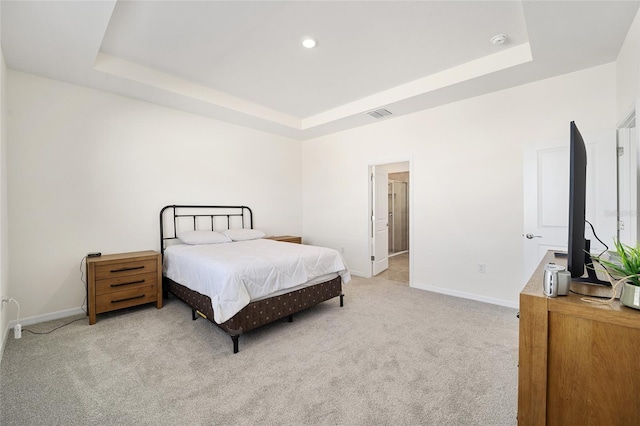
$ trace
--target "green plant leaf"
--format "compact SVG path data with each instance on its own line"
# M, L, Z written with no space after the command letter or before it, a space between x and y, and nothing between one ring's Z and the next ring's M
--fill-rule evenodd
M640 281L639 277L640 273L640 245L633 247L624 244L618 240L614 238L614 245L616 249L616 252L620 259L620 264L598 256L593 258L599 263L615 278L629 277L627 281L636 286L640 286Z

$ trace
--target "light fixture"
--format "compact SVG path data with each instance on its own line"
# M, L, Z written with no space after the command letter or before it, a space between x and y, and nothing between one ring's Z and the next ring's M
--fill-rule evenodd
M507 39L507 35L505 34L498 34L494 36L490 40L492 44L497 45L503 44L505 43Z
M302 40L302 44L304 48L310 49L316 47L318 43L316 39L312 37L304 37Z

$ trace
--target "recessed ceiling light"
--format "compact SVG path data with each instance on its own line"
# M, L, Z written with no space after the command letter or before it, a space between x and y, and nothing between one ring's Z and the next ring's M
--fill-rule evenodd
M302 39L302 43L303 47L310 49L316 47L318 42L317 41L315 38L311 37L305 37Z
M507 35L505 34L498 34L493 37L490 40L492 44L497 45L504 44L507 40Z

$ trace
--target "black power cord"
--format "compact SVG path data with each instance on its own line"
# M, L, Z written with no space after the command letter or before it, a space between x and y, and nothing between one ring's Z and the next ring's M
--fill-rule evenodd
M44 332L36 332L31 330L25 329L22 330L25 331L35 335L43 335L52 333L52 332L70 324L84 319L86 318L82 317L71 321L54 328L51 330Z
M594 226L587 220L584 221L591 227L592 232L594 236L605 248L599 255L598 257L602 256L609 248L597 235L595 231Z

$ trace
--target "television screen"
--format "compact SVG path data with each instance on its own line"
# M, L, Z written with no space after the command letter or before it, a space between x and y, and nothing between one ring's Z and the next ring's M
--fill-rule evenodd
M590 241L585 239L587 163L587 152L585 143L574 121L570 125L570 144L569 199L568 244L567 268L571 275L572 279L586 283L598 285L610 286L611 284L598 278L593 267L590 252ZM583 277L586 267L587 277Z
M582 137L574 121L570 122L570 159L569 182L569 200L568 245L567 268L571 273L572 278L582 277L584 273L585 257L585 237L586 184L587 164L587 157L586 148Z

